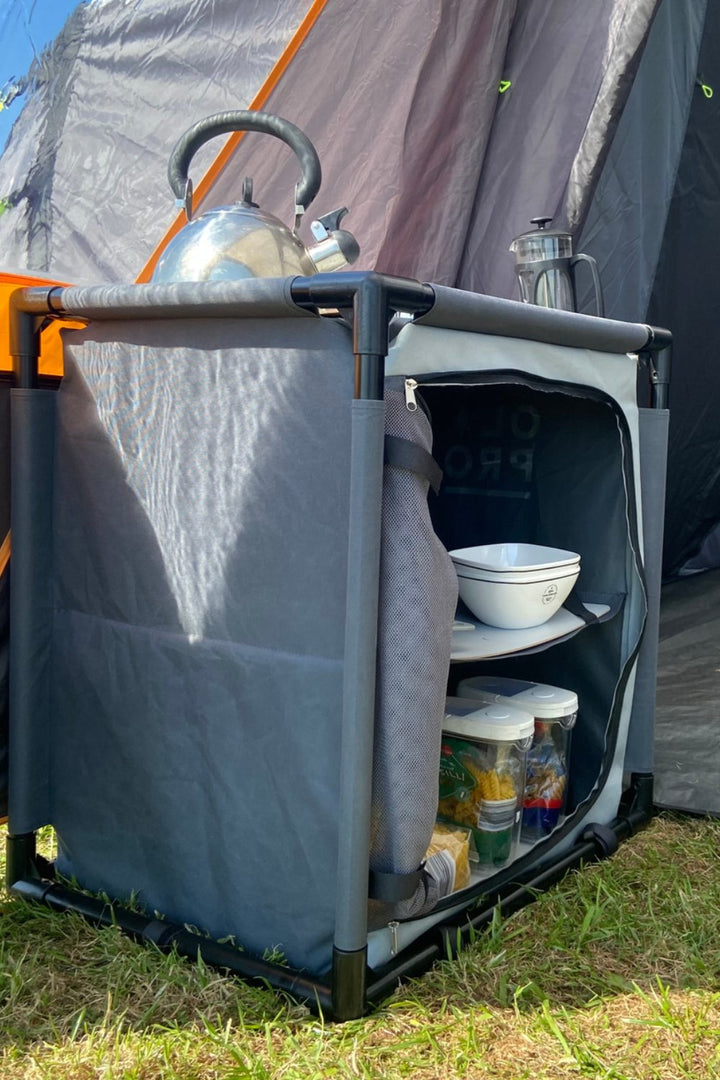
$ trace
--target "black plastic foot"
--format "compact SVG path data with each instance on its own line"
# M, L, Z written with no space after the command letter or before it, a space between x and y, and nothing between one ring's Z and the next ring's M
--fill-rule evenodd
M6 886L9 892L16 881L37 876L36 863L36 834L32 833L14 835L8 834L6 844Z
M333 953L332 978L332 1013L335 1020L342 1021L359 1018L365 1013L366 1004L367 948L352 952L347 952L334 948Z

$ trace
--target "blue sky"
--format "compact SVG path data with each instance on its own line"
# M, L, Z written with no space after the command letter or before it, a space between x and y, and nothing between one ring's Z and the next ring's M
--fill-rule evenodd
M26 74L34 58L60 31L68 15L77 4L79 0L0 0L0 93L7 90L7 86L13 78L19 78ZM24 97L18 97L13 103L0 111L0 153L6 143L10 130L22 107Z

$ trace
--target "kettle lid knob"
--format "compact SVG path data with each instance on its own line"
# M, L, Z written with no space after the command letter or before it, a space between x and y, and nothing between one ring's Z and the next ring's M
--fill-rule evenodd
M543 216L531 219L531 224L537 225L538 229L542 230L553 221L552 217Z

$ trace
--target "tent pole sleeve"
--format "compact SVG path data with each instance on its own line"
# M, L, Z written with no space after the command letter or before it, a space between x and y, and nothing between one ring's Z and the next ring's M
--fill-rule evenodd
M48 674L51 654L52 598L52 498L56 395L54 391L20 387L11 390L11 520L12 542L10 593L9 708L9 754L8 815L11 834L23 834L49 822L50 698Z
M358 397L352 402L350 500L340 781L338 873L337 877L333 969L338 982L333 984L334 1001L333 1012L339 1019L361 1015L364 1008L371 809L377 632L384 433L384 401ZM356 383L366 386L370 373L382 370L382 357L356 358Z
M380 559L385 420L384 389L384 362L388 346L388 326L391 303L386 280L371 274L360 281L353 294L355 375L351 422L350 499L341 756L338 865L333 956L333 1013L339 1020L361 1016L365 1008L367 957L367 909L369 873Z
M417 320L420 324L470 332L490 334L612 353L639 352L647 349L656 350L669 343L670 335L668 331L643 324L625 322L556 309L435 285L433 306Z

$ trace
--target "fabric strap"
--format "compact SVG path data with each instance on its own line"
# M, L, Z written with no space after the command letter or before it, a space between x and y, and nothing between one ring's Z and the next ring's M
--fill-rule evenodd
M579 598L575 589L573 589L562 606L575 615L582 619L585 624L590 624L599 620L597 615L588 610L582 603Z
M433 491L437 494L441 485L443 473L440 467L430 453L418 444L398 436L386 435L384 457L385 464L394 467L405 469L419 475L428 481Z
M408 873L395 873L370 870L369 893L370 898L394 904L411 898L415 893L422 879L422 869Z

